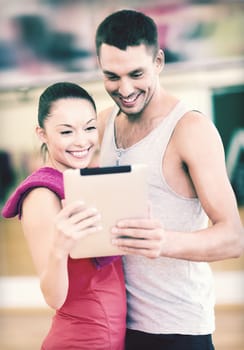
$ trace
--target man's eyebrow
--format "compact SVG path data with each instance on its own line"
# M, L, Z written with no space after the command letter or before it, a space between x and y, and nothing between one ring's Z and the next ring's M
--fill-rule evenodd
M106 75L112 75L116 76L118 75L113 72L106 70L105 70L102 72Z
M141 67L139 67L129 72L128 75L130 75L143 71L143 68ZM102 72L106 75L119 76L115 73L107 70L105 70Z

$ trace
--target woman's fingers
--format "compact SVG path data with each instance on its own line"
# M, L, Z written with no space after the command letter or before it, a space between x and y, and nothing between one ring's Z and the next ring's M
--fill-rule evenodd
M96 208L86 208L78 212L73 213L69 218L70 223L75 224L77 224L89 218L100 216L101 218L101 216L98 212Z
M100 220L101 222L101 216L98 212L96 208L87 208L85 204L79 201L80 202L74 202L64 207L57 216L55 222L56 227L59 232L70 238L77 239L88 234L88 233L95 232L101 229Z

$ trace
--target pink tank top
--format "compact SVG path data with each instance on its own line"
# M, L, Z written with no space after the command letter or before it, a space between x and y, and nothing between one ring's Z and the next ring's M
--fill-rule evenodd
M42 350L82 350L124 350L125 322L126 311L125 294L125 290L121 260L120 258L98 270L96 268L90 259L69 259L69 289L66 301L62 307L58 310L53 318L52 326L42 346Z

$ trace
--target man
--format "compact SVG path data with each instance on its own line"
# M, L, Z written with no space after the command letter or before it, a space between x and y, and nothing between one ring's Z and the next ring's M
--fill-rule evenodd
M128 313L126 350L158 349L183 350L213 350L211 335L214 330L214 297L212 277L208 262L240 256L243 250L243 230L235 198L226 173L224 151L218 132L210 120L197 111L193 111L161 87L159 77L164 65L164 56L158 45L157 28L152 19L139 12L131 10L121 10L110 15L98 26L96 37L96 47L99 64L103 73L105 89L117 105L100 114L101 152L101 165L141 163L149 164L148 186L151 205L150 218L120 221L113 229L113 242L126 252L124 264L128 302ZM213 224L208 227L208 217Z

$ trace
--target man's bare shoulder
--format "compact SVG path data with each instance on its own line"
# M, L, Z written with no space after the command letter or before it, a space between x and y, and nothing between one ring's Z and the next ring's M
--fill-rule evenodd
M202 113L197 111L188 111L190 112L186 112L184 116L180 119L176 126L175 131L177 135L177 137L181 136L187 138L189 138L189 136L193 137L197 137L198 133L203 134L211 132L215 132L216 134L216 128L212 120Z
M107 108L102 110L98 113L98 121L103 121L104 119L108 120L107 119L112 112L114 108L114 106L111 106Z
M217 154L219 158L223 156L223 146L221 138L219 133L215 125L212 120L205 115L199 112L195 111L190 111L185 114L183 118L179 121L175 129L173 140L174 145L185 160L189 160L189 158L194 158L203 157L207 156L208 158ZM215 153L212 151L215 150Z
M97 123L98 127L100 142L101 142L108 119L112 112L114 108L114 106L111 106L103 110L98 113Z

